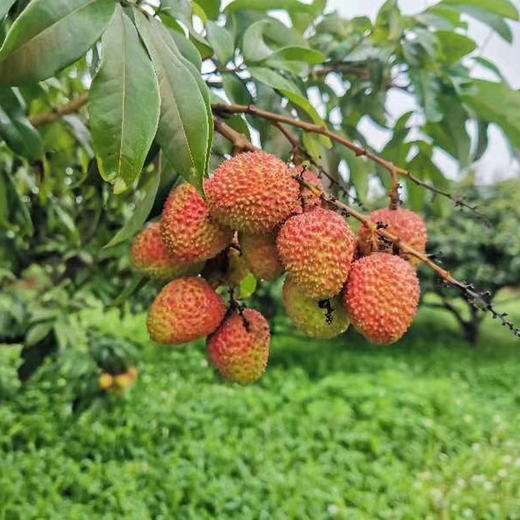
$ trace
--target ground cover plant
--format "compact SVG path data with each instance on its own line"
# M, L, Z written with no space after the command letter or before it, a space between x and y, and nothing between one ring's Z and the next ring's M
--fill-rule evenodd
M1 350L2 387L13 385L14 398L0 406L0 517L5 518L120 518L169 518L173 514L185 518L424 518L517 518L520 510L520 437L518 429L520 395L516 383L520 370L517 349L505 332L486 322L477 350L464 345L454 332L457 324L441 311L424 310L406 339L394 348L375 351L353 331L340 340L313 341L300 335L282 314L277 319L270 370L260 383L247 388L219 383L208 369L202 342L191 344L184 350L159 350L149 343L144 330L145 314L119 321L115 312L104 316L90 310L83 319L104 334L112 334L114 321L122 338L137 340L142 354L139 380L125 397L99 400L79 417L71 411L72 375L46 367L21 390L16 387L16 358L10 350ZM506 307L518 316L518 304Z

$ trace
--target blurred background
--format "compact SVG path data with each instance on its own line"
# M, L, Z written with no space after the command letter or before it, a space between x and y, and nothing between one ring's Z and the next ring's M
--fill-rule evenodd
M504 76L513 88L520 89L520 68L513 65L517 61L520 54L520 28L518 24L512 24L513 42L509 44L487 25L470 16L465 16L468 23L468 32L474 40L478 43L481 54L498 65L503 72ZM475 166L479 182L490 183L495 181L518 176L519 170L518 161L513 159L510 147L499 129L493 126L490 130L490 145L488 150ZM347 17L360 16L369 16L374 19L385 0L356 0L345 2L341 0L332 0L329 6ZM390 93L388 101L389 111L396 119L403 113L414 108L414 99L396 90ZM402 0L398 3L405 13L418 13L437 2L429 0ZM453 177L458 176L457 164L444 154L438 153L436 160L443 170ZM388 139L388 135L367 123L367 133L371 138L375 146L380 146ZM485 79L492 79L492 75L486 68L477 64L472 71ZM515 0L514 4L518 7L519 3Z

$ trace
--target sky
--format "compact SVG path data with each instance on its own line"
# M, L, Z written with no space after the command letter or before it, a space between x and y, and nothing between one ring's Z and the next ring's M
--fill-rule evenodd
M470 35L481 45L480 51L483 55L496 63L513 88L520 89L520 23L511 24L514 35L513 45L509 44L494 33L491 33L488 27L468 17ZM513 176L520 176L520 167L512 158L507 144L500 131L495 127L490 128L490 145L488 151L476 166L478 182L486 183ZM328 6L346 17L368 15L373 19L384 0L329 0ZM389 97L387 107L390 114L396 117L414 107L411 97L399 91L391 91ZM369 123L364 121L362 129L372 145L378 148L382 146L388 138L388 133L383 132ZM438 2L431 0L400 0L399 5L406 14L417 12ZM436 162L449 177L456 177L458 173L456 165L447 155L440 153L434 158ZM486 70L474 68L474 75L488 79L494 79ZM512 0L515 5L520 9L520 0Z

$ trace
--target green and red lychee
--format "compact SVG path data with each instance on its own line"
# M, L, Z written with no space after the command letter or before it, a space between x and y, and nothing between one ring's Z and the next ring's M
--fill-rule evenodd
M350 323L343 304L342 297L338 295L332 298L324 300L317 300L309 298L292 279L292 276L288 276L283 287L283 303L288 316L296 327L305 335L314 338L329 339L337 336L346 331Z
M264 152L259 151L239 154L221 164L210 179L206 181L204 187L211 216L220 224L238 231L253 234L270 232L297 210L300 188L298 182L293 178L287 165L275 156Z
M264 374L268 361L270 345L270 334L268 321L257 310L245 309L242 313L236 312L224 321L217 331L208 340L208 354L210 360L224 378L230 381L245 385L255 382Z
M241 234L239 238L241 251L250 270L255 277L268 281L274 281L282 275L283 269L277 251L275 235L271 233L269 234Z
M161 221L161 235L170 254L186 262L200 262L213 257L229 245L233 236L232 230L224 228L211 219L207 204L194 187L188 184L182 184L172 190L164 206Z
M193 264L185 262L178 258L171 255L162 240L160 223L156 222L150 224L142 231L137 235L132 244L131 253L132 262L135 268L140 272L155 279L168 280L187 274L197 274L202 267L201 263Z
M289 218L282 227L277 238L277 247L282 264L302 291L309 297L317 300L330 298L336 295L341 291L349 273L356 247L356 238L343 217L333 211L319 208Z
M306 212L321 206L322 208L323 204L320 194L316 191L322 192L324 191L322 183L320 179L314 171L300 164L299 166L295 167L292 174L298 176L304 183L314 187L317 191L313 190L302 184L300 194L300 203L299 212L303 211Z
M347 281L344 296L344 303L352 323L356 329L372 343L384 345L394 343L404 335L410 326L416 314L420 295L419 283L415 270L408 262L396 255L378 252L362 258L354 262Z
M200 277L182 277L171 282L163 288L152 304L148 316L147 325L150 336L153 341L163 344L180 344L202 338L214 332L222 321L226 312L226 306L221 296L217 294L207 281Z
M427 232L425 224L421 217L416 213L405 208L391 209L384 208L371 212L368 219L374 224L379 224L389 232L395 235L403 242L411 246L419 252L424 253L426 248L427 238ZM366 226L361 226L358 236L360 253L367 255L374 251L391 252L392 245L385 241L380 239L378 235ZM413 265L419 264L418 258L403 253L399 254Z

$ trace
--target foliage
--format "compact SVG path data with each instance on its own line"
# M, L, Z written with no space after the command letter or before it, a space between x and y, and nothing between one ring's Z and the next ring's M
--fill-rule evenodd
M471 200L479 205L485 213L486 223L477 216L466 212L454 212L445 220L431 219L428 224L431 250L438 253L444 264L459 279L470 280L478 286L487 288L490 292L489 297L491 302L501 289L507 287L518 287L520 279L520 238L518 231L520 224L520 209L517 202L520 198L520 188L516 180L501 183L492 186L476 187L466 190ZM477 342L479 327L483 317L483 312L474 311L472 306L466 302L461 303L465 310L453 302L448 291L425 270L424 274L428 282L427 289L437 293L441 298L445 308L454 314L462 327L466 338L473 343Z
M520 369L517 350L506 333L486 324L479 353L465 349L453 334L453 324L440 312L426 311L402 345L374 352L354 333L330 342L317 342L295 335L284 320L278 321L270 370L260 384L245 389L223 384L205 366L205 355L197 344L182 350L151 347L143 331L144 315L120 319L115 311L86 310L81 313L83 322L97 328L100 334L114 333L138 341L143 354L140 379L126 399L99 400L79 417L72 414L70 404L74 389L66 372L41 372L21 390L13 374L16 359L9 348L0 350L0 378L3 387L14 388L14 395L0 406L0 515L9 518L60 517L76 518L109 517L147 518L179 516L189 518L422 518L444 516L459 518L514 518L520 507L518 489L520 485L518 413L520 394L516 384ZM518 304L510 309L519 314Z

